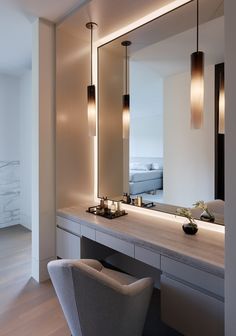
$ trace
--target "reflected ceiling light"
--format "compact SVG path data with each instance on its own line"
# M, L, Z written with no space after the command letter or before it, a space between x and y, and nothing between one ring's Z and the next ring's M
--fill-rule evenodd
M91 56L90 54L91 60L90 68L91 74L91 82L89 86L87 87L87 91L88 117L88 123L89 135L92 136L96 136L96 94L95 85L93 85L93 31L97 26L97 24L93 22L89 22L86 24L86 28L90 29L91 35L90 39L91 43Z
M132 45L130 41L124 41L120 43L122 44L121 45L125 47L125 92L123 96L123 112L122 116L123 130L123 139L127 139L129 138L130 118L130 96L128 93L128 46Z
M218 132L220 134L225 134L225 96L224 79L224 75L221 71L220 73L220 77L219 92L219 107L218 105L219 111L219 115Z
M198 129L202 127L203 121L204 96L204 53L201 51L199 51L199 0L196 0L197 4L197 51L191 54L191 128Z

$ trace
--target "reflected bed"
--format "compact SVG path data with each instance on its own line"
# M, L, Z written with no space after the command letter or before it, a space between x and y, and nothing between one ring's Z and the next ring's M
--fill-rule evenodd
M148 158L136 157L131 159L130 165L129 180L129 190L131 195L134 195L144 193L152 192L163 189L163 158Z

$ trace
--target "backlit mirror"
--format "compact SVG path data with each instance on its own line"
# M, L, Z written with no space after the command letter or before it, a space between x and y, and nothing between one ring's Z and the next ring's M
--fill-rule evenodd
M215 221L223 225L224 199L223 193L218 195L219 183L223 183L224 177L219 175L224 164L223 142L224 134L218 134L217 107L218 102L217 79L224 62L224 17L222 0L199 0L200 10L199 47L205 55L204 94L204 120L202 129L191 129L190 100L190 56L196 49L196 1L193 1L102 46L98 50L98 197L106 196L110 199L121 199L124 193L130 194L132 200L141 195L143 206L154 210L176 213L176 207L192 207L197 200L204 200L215 216ZM130 132L128 140L122 137L122 100L125 84L125 50L121 43L126 40L133 42L128 48L128 79L130 99ZM194 216L199 217L202 211L198 209L193 209Z

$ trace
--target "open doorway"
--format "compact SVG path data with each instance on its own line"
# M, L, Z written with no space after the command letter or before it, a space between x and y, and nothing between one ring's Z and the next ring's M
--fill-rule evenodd
M32 226L31 205L31 193L32 185L31 181L32 147L31 121L32 115L32 73L31 69L32 51L32 24L24 14L15 8L1 4L0 15L0 38L1 44L0 67L0 272L2 272L0 286L5 286L10 280L14 281L18 281L23 278L29 279L31 276L31 230Z

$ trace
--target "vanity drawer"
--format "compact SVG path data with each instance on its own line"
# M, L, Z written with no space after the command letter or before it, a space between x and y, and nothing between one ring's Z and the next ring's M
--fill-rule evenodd
M57 257L64 259L80 259L80 237L63 230L64 229L57 228L56 231L56 239Z
M161 270L165 273L171 275L175 278L184 280L189 283L201 288L213 293L222 298L224 297L224 279L216 276L212 274L198 269L180 262L174 260L167 257L161 256Z
M104 233L97 231L96 232L96 240L97 242L102 244L115 250L127 255L131 257L134 257L134 244L130 243L120 239Z
M90 228L84 225L81 225L81 235L87 238L95 241L96 239L95 229Z
M135 245L135 259L136 259L145 263L158 269L160 269L160 254L154 252L140 246Z
M215 298L190 287L178 281L172 279L167 276L163 275L161 277L161 318L166 324L180 332L181 334L189 336L208 336L212 335L217 336L224 336L224 303L221 301Z
M79 235L81 234L81 225L78 223L74 221L58 216L57 217L56 222L57 220L57 226L61 228L76 234Z

